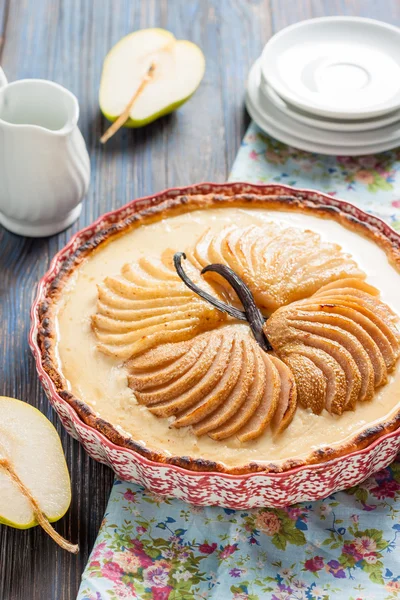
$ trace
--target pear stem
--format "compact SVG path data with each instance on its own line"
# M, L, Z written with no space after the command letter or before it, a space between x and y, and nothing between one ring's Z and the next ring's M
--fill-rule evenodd
M152 80L156 66L153 61L150 65L139 86L134 93L124 110L121 114L116 120L105 132L100 139L100 143L104 144L120 129L129 118L129 114L135 102L144 89L148 83Z
M9 475L19 488L24 497L28 499L32 507L35 518L38 523L55 542L62 548L72 553L77 554L79 550L78 545L72 544L66 540L59 534L55 530L50 523L47 518L41 510L37 502L28 489L16 473L8 459L0 459L0 465Z

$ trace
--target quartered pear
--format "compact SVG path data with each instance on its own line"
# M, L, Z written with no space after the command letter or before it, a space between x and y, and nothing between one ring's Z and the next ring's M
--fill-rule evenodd
M26 529L39 524L62 548L74 553L78 552L78 546L69 543L54 530L50 523L59 520L66 513L71 501L71 491L69 474L59 437L54 427L42 413L28 404L14 398L0 397L0 523L21 529Z

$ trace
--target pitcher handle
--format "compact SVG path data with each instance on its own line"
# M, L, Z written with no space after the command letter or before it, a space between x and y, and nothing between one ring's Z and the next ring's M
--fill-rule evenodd
M0 66L0 88L7 85L8 83L6 76L2 68Z

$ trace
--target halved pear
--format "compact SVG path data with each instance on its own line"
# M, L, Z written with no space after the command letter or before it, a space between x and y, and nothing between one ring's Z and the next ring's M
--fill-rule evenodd
M0 397L0 523L22 529L30 528L38 524L63 548L75 553L79 548L63 539L52 527L50 523L58 520L66 513L71 501L71 490L69 474L59 437L54 427L42 413L30 405L14 398Z
M156 28L141 30L128 35L120 40L110 51L105 58L101 79L99 97L100 109L108 120L115 121L129 105L136 92L141 91L135 98L129 112L129 118L124 122L124 127L141 127L176 109L192 96L203 78L205 67L204 55L198 46L191 42L183 40L176 40L173 34L163 29Z

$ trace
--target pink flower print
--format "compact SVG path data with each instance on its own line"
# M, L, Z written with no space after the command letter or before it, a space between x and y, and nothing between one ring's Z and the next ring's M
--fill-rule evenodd
M316 556L310 559L309 559L304 563L305 569L312 572L316 572L324 568L324 565L323 558L318 556Z
M386 169L382 167L377 167L376 170L379 175L383 178L387 180L389 180L395 176L395 171L389 171Z
M355 514L353 516L352 514L350 518L353 523L358 523L359 521L359 516Z
M364 556L364 560L369 564L375 564L378 560L378 558L376 554L372 553Z
M349 168L354 168L356 167L356 163L353 157L343 156L338 156L337 159L338 163L339 163Z
M376 542L371 538L367 536L361 536L363 537L357 538L353 541L353 545L355 549L360 555L364 557L364 556L369 554L375 552L376 548Z
M293 520L295 520L295 521L304 514L304 510L294 507L296 508L290 508L290 507L286 509L287 512L289 517Z
M98 544L93 551L91 557L92 560L98 560L101 556L103 551L106 547L106 542L102 542Z
M368 156L363 156L358 158L358 161L359 165L367 169L370 169L376 167L377 163L378 162L376 157L375 156L367 155Z
M280 521L278 517L274 512L270 511L264 511L258 513L255 523L257 529L258 529L270 536L272 536L280 531L281 526Z
M332 510L332 508L327 504L322 504L320 507L320 511L321 515L325 516L329 514Z
M257 153L253 150L249 153L249 158L253 160L257 160L258 158L258 157Z
M228 557L238 550L237 544L232 544L234 545L228 545L223 548L219 555L221 559L224 559Z
M353 543L349 543L351 544L344 544L343 548L342 549L343 554L347 554L354 557L355 560L358 561L362 559L362 555L357 551Z
M395 593L397 595L398 592L400 592L400 581L389 581L385 586L387 591Z
M125 573L136 573L141 566L140 558L130 551L126 551L124 552L119 552L114 555L114 560L120 567Z
M354 179L357 181L366 185L374 183L375 179L375 175L367 170L362 170L364 169L357 171L354 175Z
M140 562L140 566L143 568L147 568L153 564L153 559L146 554L143 550L143 544L137 540L131 540L132 546L134 547L129 549L129 552L136 556ZM137 542L139 543L134 543Z
M119 583L114 589L115 594L117 598L122 599L132 600L133 598L137 598L137 596L134 591L134 590L130 584L126 585L122 583Z
M152 596L152 600L168 600L170 594L173 588L168 586L164 586L162 587L153 587L151 588Z
M273 164L277 165L282 164L285 162L286 158L287 157L282 155L284 154L281 154L273 150L267 150L265 153L267 160Z
M171 563L168 561L164 559L163 559L156 561L154 564L154 566L160 566L167 570L168 572L171 568Z
M116 583L120 580L124 573L120 566L116 562L110 561L104 564L102 570L102 575L108 579Z
M393 480L388 480L390 481L385 481L381 482L378 486L371 488L370 491L373 495L379 499L390 498L395 498L396 494L400 488L400 484Z
M396 208L400 208L400 200L396 200L392 202L392 206Z
M216 543L212 543L211 545L207 543L204 543L199 546L199 551L204 554L211 554L216 550L217 546L217 544Z
M374 479L378 482L386 481L391 479L391 473L389 468L384 468L386 469L382 469L375 473L372 479Z
M89 567L94 568L100 567L100 562L96 560L97 561L92 561L90 562Z
M136 501L136 493L131 490L132 489L127 489L123 495L124 499L134 502Z
M136 527L136 529L137 533L142 534L146 532L147 530L148 529L142 526L140 526Z
M168 570L160 565L154 565L149 567L143 571L143 581L146 587L164 587L168 582Z

